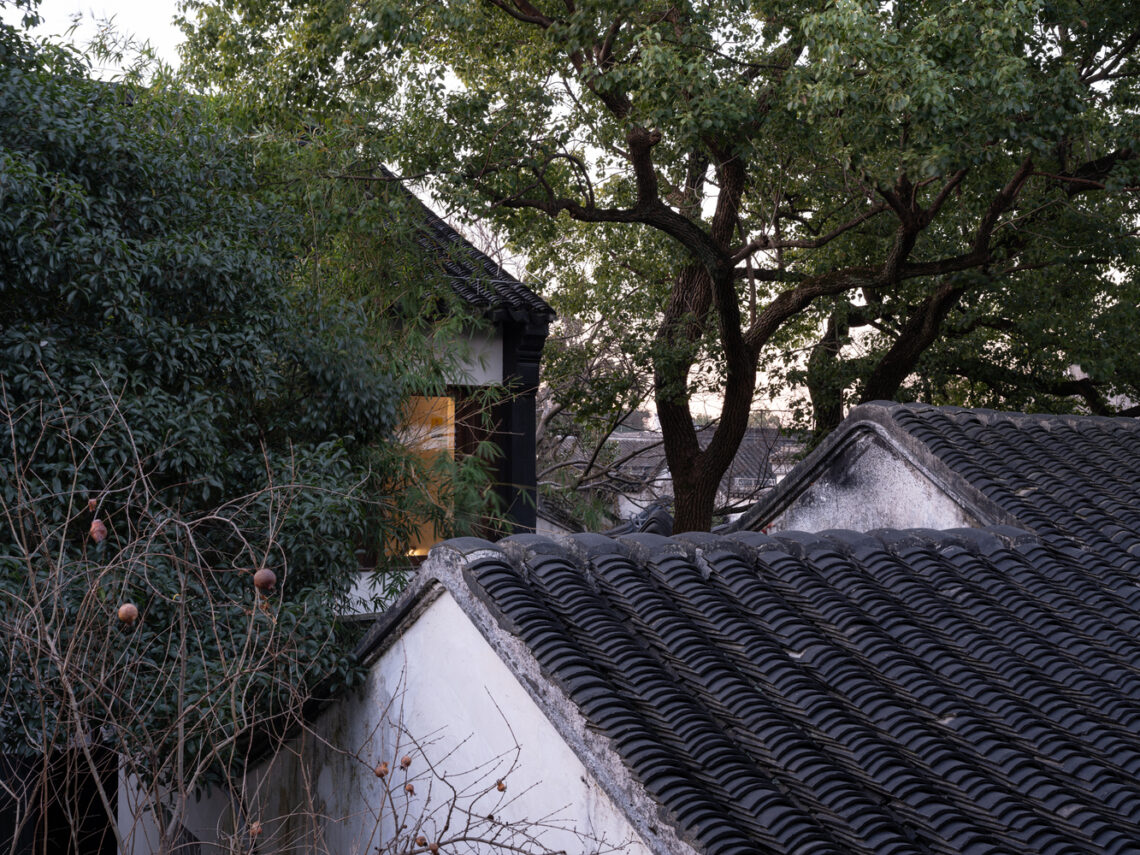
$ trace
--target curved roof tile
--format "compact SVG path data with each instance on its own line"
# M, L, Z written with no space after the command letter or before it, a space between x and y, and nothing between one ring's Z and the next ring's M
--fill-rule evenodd
M707 853L987 853L1124 851L1126 841L1140 838L1140 589L1095 554L1008 529L763 536L747 532L727 536L510 538L496 545L468 540L439 546L422 571L465 589L461 601L482 603L502 631L523 642L540 669L607 744L685 840Z

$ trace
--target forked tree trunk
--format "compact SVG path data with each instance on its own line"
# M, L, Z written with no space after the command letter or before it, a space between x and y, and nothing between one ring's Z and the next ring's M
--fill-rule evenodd
M811 400L814 432L816 436L821 437L838 426L842 419L842 384L835 381L839 363L839 355L848 333L847 324L839 317L836 311L830 315L823 338L814 345L809 361L806 382Z
M674 533L690 531L709 531L712 527L719 477L684 477L680 480L674 473Z

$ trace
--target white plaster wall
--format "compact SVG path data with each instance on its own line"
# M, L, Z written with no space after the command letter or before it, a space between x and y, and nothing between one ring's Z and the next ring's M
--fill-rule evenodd
M160 834L152 811L144 793L139 790L137 780L120 764L117 798L118 828L128 855L147 855L158 850Z
M564 535L573 534L571 530L560 524L544 517L540 513L537 517L536 524L536 533L543 536Z
M642 512L651 500L642 498L639 494L635 499L625 495L618 495L616 505L616 515L618 520L623 522Z
M831 529L867 531L879 528L927 528L940 530L977 525L977 521L939 487L896 452L876 443L866 443L851 456L855 458L842 471L833 470L820 477L801 493L789 507L765 529L770 532L788 530L815 532Z
M375 615L383 611L396 598L389 592L387 579L372 571L359 571L354 576L352 586L341 614L358 616Z
M584 854L596 848L569 828L634 855L649 853L634 831L448 593L442 593L373 666L363 689L356 697L342 699L322 714L312 733L262 769L250 798L264 831L268 851L362 855L385 846L396 832L412 837L422 832L429 841L454 834L468 820L461 815L467 810L484 838L501 826L481 822L487 815L528 826L548 849ZM373 767L385 759L391 769L384 780L375 775ZM441 831L449 806L458 807L449 832ZM400 757L412 758L406 773L398 767ZM471 847L476 852L499 851L485 844ZM404 792L405 780L414 784L414 795ZM536 827L538 820L557 827ZM502 778L506 790L495 787Z
M220 855L240 850L243 846L242 837L235 838L234 813L231 793L223 788L215 787L208 793L203 790L189 794L180 808L180 823L199 844L198 852L202 855ZM128 771L124 764L120 764L117 797L117 820L125 855L150 855L161 851L159 826L154 811L153 792L139 789L137 777ZM177 795L167 795L166 800L168 807L175 806Z
M503 379L503 340L497 330L469 330L462 339L438 339L435 346L439 356L454 362L454 370L448 378L449 382L456 385L484 386L501 383Z
M631 494L618 494L616 504L616 514L619 521L624 522L643 512L652 505L660 501L673 499L673 486L669 470L665 469L652 480L645 490Z

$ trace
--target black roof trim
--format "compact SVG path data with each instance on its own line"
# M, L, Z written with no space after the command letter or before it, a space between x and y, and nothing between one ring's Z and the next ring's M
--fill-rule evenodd
M487 315L490 320L498 322L506 320L540 326L546 326L556 318L555 310L532 289L507 272L496 262L474 246L455 229L408 190L394 173L381 165L383 175L396 184L423 213L421 230L418 241L423 248L439 260L448 275L455 295L464 302Z

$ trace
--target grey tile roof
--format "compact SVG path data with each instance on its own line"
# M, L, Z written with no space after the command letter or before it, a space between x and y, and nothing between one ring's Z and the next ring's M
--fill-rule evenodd
M1032 415L975 409L877 402L854 408L844 423L785 480L775 492L746 514L737 527L759 529L779 510L828 458L843 453L851 436L861 430L875 430L986 523L1012 524L1029 529L1044 538L1064 543L1069 539L1140 574L1140 419L1066 415Z
M1023 525L1044 536L1065 536L1107 554L1140 556L1140 421L1135 419L1084 416L1032 415L918 405L880 404L900 428L925 444L943 463Z
M774 464L778 463L781 457L803 446L795 436L775 428L765 427L749 427L746 432L734 458L722 479L721 489L728 491L734 489L731 484L732 478L755 478L757 487L770 486L776 478ZM701 448L706 447L711 438L711 434L707 441L701 436Z
M456 295L465 302L491 315L493 319L508 317L513 320L547 323L554 319L555 311L530 288L508 273L494 261L473 246L438 215L426 209L425 228L418 240L425 249L432 253L451 278L452 287Z
M775 483L777 470L803 449L803 441L797 436L772 427L750 427L746 431L735 455L722 477L719 490L726 495L750 494ZM619 473L634 483L657 483L663 487L667 478L667 464L660 431L639 430L614 433L613 438L616 443L618 459L629 459L619 467ZM699 426L697 430L697 439L701 448L707 448L715 432L713 426ZM737 483L738 479L752 479L746 487ZM671 495L672 491L670 483L666 492Z
M555 541L526 535L499 542L453 541L437 548L420 573L448 575L457 596L525 649L657 804L679 835L701 852L878 855L897 853L1124 853L1140 848L1140 588L1134 575L1093 553L1014 529L806 534L607 538L588 534Z
M580 535L555 541L525 535L500 542L454 541L440 547L423 572L451 572L451 589L489 615L484 621L528 650L544 680L557 687L682 839L704 853L1120 853L1140 850L1140 424L1132 420L1026 415L878 403L857 408L839 433L803 463L843 450L843 431L872 430L924 465L984 519L1018 525L980 529L802 533L608 537ZM650 839L657 813L630 817ZM619 804L628 790L610 777L602 783Z
M623 535L644 533L667 536L673 534L673 518L667 509L661 505L656 503L649 506L645 510L604 533L607 537L617 537Z

